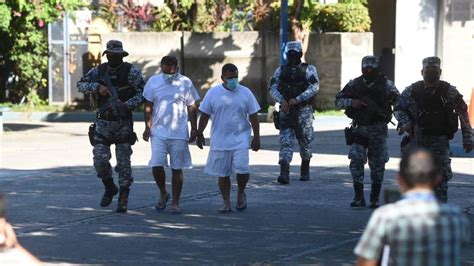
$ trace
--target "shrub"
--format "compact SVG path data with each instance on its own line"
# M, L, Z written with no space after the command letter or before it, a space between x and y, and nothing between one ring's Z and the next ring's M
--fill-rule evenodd
M0 4L0 31L6 31L8 28L10 24L11 18L11 11L9 7L4 4Z
M15 83L11 92L21 97L26 96L31 105L41 103L41 101L38 95L38 90L46 90L47 86L48 54L47 24L61 18L64 10L74 10L80 8L84 3L80 0L37 0L33 1L19 0L4 0L0 13L0 20L4 19L3 12L8 12L5 18L12 18L5 29L5 19L0 27L0 37L2 44L0 47L0 57L5 58L5 65L0 70L0 87L6 83L3 77L14 77Z
M312 28L318 32L363 32L370 31L371 21L367 7L359 3L358 4L352 3L337 3L339 4L317 5L314 7Z

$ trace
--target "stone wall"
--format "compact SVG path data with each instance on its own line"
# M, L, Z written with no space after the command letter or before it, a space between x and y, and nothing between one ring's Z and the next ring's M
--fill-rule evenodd
M266 106L273 103L268 93L269 80L279 63L279 38L277 33L242 32L224 33L193 33L189 32L149 33L141 33L114 33L102 35L102 46L104 51L106 42L111 39L117 39L123 41L124 49L131 54L126 60L140 66L146 78L159 72L159 63L162 56L173 54L179 59L181 72L191 78L202 96L211 87L221 82L220 76L222 64L233 63L239 68L239 74L242 84L251 88L261 105ZM320 93L316 100L316 105L322 109L334 107L334 96L348 80L360 75L360 59L367 54L372 54L372 46L373 38L371 33L328 33L324 34L310 34L308 50L305 56L307 62L316 66L318 70L321 82Z

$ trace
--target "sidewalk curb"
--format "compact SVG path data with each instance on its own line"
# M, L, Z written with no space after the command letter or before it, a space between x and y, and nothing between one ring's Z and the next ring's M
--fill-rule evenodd
M3 121L6 122L64 122L91 122L95 120L96 116L96 112L3 112ZM144 121L144 116L142 112L134 112L133 115L134 121ZM267 122L267 113L259 113L258 116L260 122Z

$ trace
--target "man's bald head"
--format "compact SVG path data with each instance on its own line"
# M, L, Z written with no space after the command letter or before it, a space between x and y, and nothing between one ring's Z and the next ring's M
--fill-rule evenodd
M414 187L418 185L432 185L436 183L439 176L439 169L436 163L434 155L429 151L425 149L420 148L416 148L404 154L401 160L400 165L400 177L406 184L410 188Z

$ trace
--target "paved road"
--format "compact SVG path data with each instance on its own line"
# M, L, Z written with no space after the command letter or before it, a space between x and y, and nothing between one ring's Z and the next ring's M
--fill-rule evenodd
M182 199L182 215L172 215L167 211L158 214L153 208L159 195L147 164L150 154L149 144L142 140L134 146L133 160L135 182L131 191L128 214L113 213L117 200L108 208L99 208L98 203L103 189L92 168L91 150L87 138L88 123L41 123L9 122L5 126L9 131L1 137L0 189L9 196L9 217L19 235L20 242L43 261L51 263L119 265L186 264L238 264L261 263L288 264L351 265L355 258L352 251L371 213L368 209L354 211L348 207L353 194L342 130L348 120L338 117L317 117L315 139L313 147L314 157L311 163L312 179L308 182L298 181L299 166L291 167L292 177L290 186L281 186L275 181L279 170L276 164L278 156L277 131L269 124L262 124L262 150L251 154L252 175L247 194L248 210L227 215L218 214L221 202L216 179L204 175L203 170L208 150L199 150L193 145L191 149L195 168L185 172L185 182ZM453 143L455 179L450 183L450 201L465 207L474 206L474 159L462 154L459 138ZM392 157L387 166L385 187L395 187L394 178L399 160L398 145L399 138L392 129L390 133L389 146ZM465 265L474 265L474 242L462 252ZM141 134L144 123L138 123L135 130ZM471 223L474 229L474 214L470 214ZM296 153L294 165L301 163ZM232 195L234 205L236 189L234 185Z

